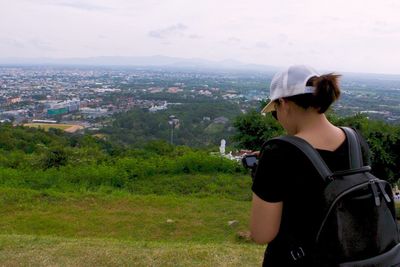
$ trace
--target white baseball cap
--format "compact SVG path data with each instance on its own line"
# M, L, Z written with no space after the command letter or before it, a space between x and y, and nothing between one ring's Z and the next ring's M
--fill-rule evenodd
M261 113L265 113L270 112L274 110L274 106L273 102L280 98L309 93L314 93L315 88L312 86L306 86L309 79L313 77L318 77L321 75L312 68L308 66L304 65L292 65L285 70L277 73L273 76L270 87L270 102L262 109Z

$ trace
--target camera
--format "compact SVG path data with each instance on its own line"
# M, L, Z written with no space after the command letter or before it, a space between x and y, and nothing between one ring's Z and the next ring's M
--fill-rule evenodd
M245 155L242 159L242 164L245 168L250 169L254 169L256 168L258 163L258 159L257 159L256 155L251 154L249 155Z
M251 171L251 177L253 181L254 181L256 169L258 163L258 159L256 155L254 154L250 154L248 155L244 155L241 161L242 161L242 165L247 169L250 169Z

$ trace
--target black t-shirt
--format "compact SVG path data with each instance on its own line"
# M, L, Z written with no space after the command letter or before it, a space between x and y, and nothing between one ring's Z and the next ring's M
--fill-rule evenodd
M280 229L278 235L273 241L269 243L266 251L263 265L271 267L278 266L289 266L290 252L291 248L301 246L306 248L311 247L320 223L322 215L321 201L318 201L325 184L309 160L301 151L291 144L278 140L269 144L262 149L252 188L253 192L264 201L271 202L279 202L283 201L283 208ZM317 150L332 172L349 169L348 145L346 139L335 151L321 150ZM369 164L368 153L368 147L361 137L364 164Z

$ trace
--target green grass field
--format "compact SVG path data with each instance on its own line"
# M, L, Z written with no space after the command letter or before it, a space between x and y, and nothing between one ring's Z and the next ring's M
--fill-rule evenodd
M250 202L213 197L166 196L146 195L132 195L122 192L115 192L109 195L97 193L62 193L49 191L43 192L27 189L0 188L0 213L3 217L0 221L0 266L49 266L113 266L117 265L142 266L256 266L261 264L264 247L244 241L237 237L238 231L247 231ZM227 225L230 220L236 220L240 223L233 227Z
M74 125L68 124L55 124L37 123L28 123L23 125L26 127L28 127L41 128L47 131L48 129L52 128L64 130L69 128L73 126Z
M78 130L83 129L83 127L79 125L69 124L55 124L37 123L27 123L22 126L29 127L44 129L46 131L47 131L51 128L58 129L69 132L74 132Z
M238 236L239 232L248 231L250 200L238 200L215 196L151 195L133 195L123 191L111 191L107 193L71 192L60 192L49 190L38 190L0 187L0 266L260 266L263 256L264 247L242 239ZM238 224L232 227L227 222L237 220ZM396 206L400 213L400 205Z
M142 242L102 239L76 239L68 238L19 235L0 235L0 266L7 266L260 266L262 259L262 248L247 244L213 243L204 244L185 242Z

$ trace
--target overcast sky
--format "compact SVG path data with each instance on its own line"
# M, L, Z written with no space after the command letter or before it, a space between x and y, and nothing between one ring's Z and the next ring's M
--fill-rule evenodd
M186 58L202 58L216 61L228 59L233 59L246 63L253 63L280 66L296 63L308 64L318 68L340 71L388 73L400 73L400 1L392 0L239 0L0 0L0 57L44 57L59 58L105 56L142 56L161 55Z

